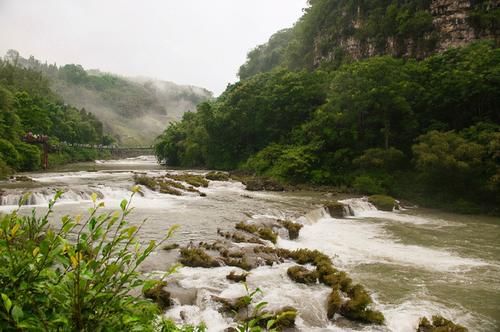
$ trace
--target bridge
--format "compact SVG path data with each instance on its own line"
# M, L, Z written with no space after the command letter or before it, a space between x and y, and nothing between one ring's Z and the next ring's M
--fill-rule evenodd
M129 157L133 157L141 155L145 155L154 154L154 150L153 146L122 147L117 145L87 144L78 143L60 142L56 145L49 145L49 137L46 135L40 135L29 132L23 137L23 141L32 144L41 145L43 150L42 165L44 169L48 169L48 155L49 151L54 151L61 150L63 147L68 148L89 149L103 151L109 151L112 156L120 158Z

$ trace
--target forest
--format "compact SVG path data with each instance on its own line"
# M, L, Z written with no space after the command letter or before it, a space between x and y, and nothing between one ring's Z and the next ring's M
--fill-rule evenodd
M486 206L498 206L500 194L500 169L498 152L500 145L499 116L500 52L493 42L483 41L437 54L420 61L383 56L345 64L334 70L321 69L292 71L281 67L249 77L229 87L217 100L201 104L196 113L187 113L181 122L169 126L157 141L156 150L158 158L172 166L203 167L227 170L241 169L259 175L269 176L287 183L305 183L351 188L363 194L390 194L430 205L448 206L457 211L477 211Z
M103 124L92 114L84 109L78 109L67 104L54 94L50 88L48 81L40 71L21 67L12 62L0 60L0 177L6 176L14 171L28 171L37 170L40 166L40 147L22 142L22 137L29 132L38 135L49 135L51 146L57 146L60 142L110 145L115 140L103 132ZM78 149L67 150L63 148L50 156L51 164L55 163L84 160L90 160L97 156L95 152Z

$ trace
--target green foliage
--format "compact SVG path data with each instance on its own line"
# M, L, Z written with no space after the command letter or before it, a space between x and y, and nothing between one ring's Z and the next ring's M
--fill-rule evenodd
M15 147L19 154L19 160L18 169L22 171L37 170L40 166L40 153L41 155L40 149L36 146L28 144L23 142L19 142Z
M93 195L94 207L90 209L88 218L64 216L59 226L54 229L49 221L53 206L62 193L58 192L49 205L48 213L38 218L35 213L30 216L22 216L16 211L0 218L0 286L3 303L0 307L0 324L3 331L16 331L20 330L37 331L41 330L80 331L131 330L151 331L155 329L158 309L153 303L130 295L132 289L146 284L137 270L138 266L167 239L172 236L172 228L160 242L152 241L146 244L141 244L137 237L140 226L130 225L126 219L130 212L130 201L124 200L120 203L121 211L115 212L99 213L104 204L96 201L96 195Z
M19 164L19 161L20 157L18 152L10 141L4 139L0 139L0 157L6 164L12 168L17 168Z
M254 174L268 176L283 182L346 186L353 186L358 192L370 194L401 193L408 197L409 191L401 190L400 183L406 183L404 177L411 177L414 181L410 184L418 201L450 203L463 199L462 207L467 207L467 202L491 207L496 204L500 185L499 161L496 152L500 146L498 124L500 120L496 105L500 103L499 85L500 51L492 42L478 42L462 48L452 49L420 61L378 57L344 65L332 71L291 72L282 68L249 77L229 87L217 100L200 105L197 112L186 114L183 121L168 127L157 140L156 149L157 158L173 166L231 169L239 168ZM425 20L425 15L418 12L427 5L422 4L415 7L415 16L409 12L416 21Z
M360 175L355 178L352 185L355 190L359 193L364 194L384 194L386 191L383 186L381 182L375 178L368 175Z

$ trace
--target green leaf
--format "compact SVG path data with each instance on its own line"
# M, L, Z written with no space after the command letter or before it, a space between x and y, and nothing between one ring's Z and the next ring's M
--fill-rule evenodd
M7 312L9 312L12 306L12 302L11 301L7 295L2 293L1 296L3 300L5 308L6 308Z
M128 203L126 199L125 199L123 200L122 200L120 204L120 209L121 207L122 211L125 211L127 206L127 202Z
M11 314L13 318L16 322L18 322L22 319L24 315L22 310L19 306L15 305L14 306L12 309L12 313Z

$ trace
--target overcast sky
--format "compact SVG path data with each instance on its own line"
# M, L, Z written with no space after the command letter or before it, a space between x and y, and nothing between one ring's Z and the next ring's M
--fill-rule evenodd
M212 91L217 95L223 91L228 83L236 81L236 74L240 65L244 63L247 52L257 45L265 42L276 31L291 26L302 14L302 9L306 4L306 0L71 0L0 0L0 52L2 57L8 49L16 49L25 57L32 55L41 60L60 65L71 63L81 64L87 69L97 68L105 71L132 76L146 76L178 83L202 86Z

